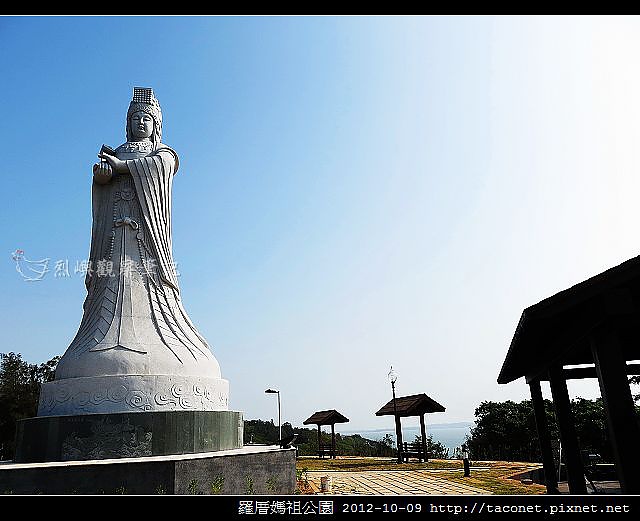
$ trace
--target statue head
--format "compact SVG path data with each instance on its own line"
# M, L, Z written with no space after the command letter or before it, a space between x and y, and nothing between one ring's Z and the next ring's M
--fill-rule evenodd
M137 111L132 113L129 119L129 126L133 137L139 140L142 139L149 138L153 135L154 127L154 122L153 117L144 111Z
M139 141L148 137L156 146L161 143L162 133L162 115L160 106L158 101L155 97L152 89L146 88L134 87L134 94L127 113L126 132L127 141Z

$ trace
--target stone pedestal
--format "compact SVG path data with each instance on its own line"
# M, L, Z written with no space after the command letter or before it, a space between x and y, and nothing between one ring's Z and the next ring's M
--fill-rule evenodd
M247 446L239 449L209 453L65 462L25 463L0 462L0 494L228 494L294 494L296 482L295 461L295 449L281 449L277 446Z
M201 453L241 448L243 440L243 424L242 413L231 411L181 411L139 413L89 414L70 416L45 416L18 421L15 462L37 462L70 461Z

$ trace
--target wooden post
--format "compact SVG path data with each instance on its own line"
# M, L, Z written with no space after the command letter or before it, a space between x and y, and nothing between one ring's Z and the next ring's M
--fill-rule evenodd
M319 423L317 427L318 429L318 452L319 458L323 458L323 454L321 444L321 427Z
M335 424L331 424L332 444L332 456L331 454L332 459L335 459L336 458L336 454L335 435Z
M559 429L563 452L565 456L567 470L569 490L571 494L586 494L586 489L584 471L573 417L570 407L570 401L565 379L562 373L562 366L554 365L549 370L550 385Z
M397 439L398 455L398 463L402 463L403 461L402 455L403 451L403 445L401 425L400 416L396 414L395 417L396 435Z
M529 382L531 397L535 418L542 459L546 485L548 494L559 494L557 485L556 472L553 453L544 403L544 401L541 390L540 381L536 379Z
M591 346L608 425L609 433L615 460L617 473L623 494L640 494L640 453L637 445L640 438L640 430L626 372L626 361L622 353L622 347L618 336L615 330L606 330L594 335L591 340Z
M428 461L427 446L426 429L424 417L424 413L420 415L420 422L422 442L422 449L425 463L426 462Z

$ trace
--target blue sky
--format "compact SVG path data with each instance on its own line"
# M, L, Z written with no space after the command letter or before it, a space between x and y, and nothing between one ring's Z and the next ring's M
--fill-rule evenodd
M118 146L124 139L124 121L133 86L152 86L164 110L164 140L180 154L181 167L174 184L173 215L174 248L186 310L210 343L231 386L231 407L251 418L276 418L275 400L262 392L269 386L282 390L283 419L298 425L315 410L336 408L352 420L344 429L390 427L372 413L391 397L386 375L392 363L399 375L399 394L427 393L448 408L431 422L471 420L480 400L525 399L528 387L522 382L498 387L497 375L523 308L637 254L640 115L640 26L638 18L383 17L155 18L4 18L0 18L1 116L0 136L4 188L0 319L6 351L21 352L29 362L41 362L65 351L79 324L85 292L82 277L72 272L76 262L86 258L89 250L91 166L102 143ZM31 259L69 260L71 277L24 282L10 255L18 247ZM571 384L572 395L597 396L593 382Z

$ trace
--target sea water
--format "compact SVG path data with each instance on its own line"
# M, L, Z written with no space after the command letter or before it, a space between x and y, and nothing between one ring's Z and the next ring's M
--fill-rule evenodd
M470 434L470 430L474 423L462 422L453 424L441 424L427 425L427 437L431 435L434 442L439 442L449 449L449 456L453 456L454 450L462 445L465 441L466 436ZM380 440L390 433L395 443L395 429L376 429L374 430L344 431L340 429L340 434L347 435L358 434L364 438L375 440ZM421 435L419 426L403 426L402 431L403 441L408 442L413 442L416 436Z

